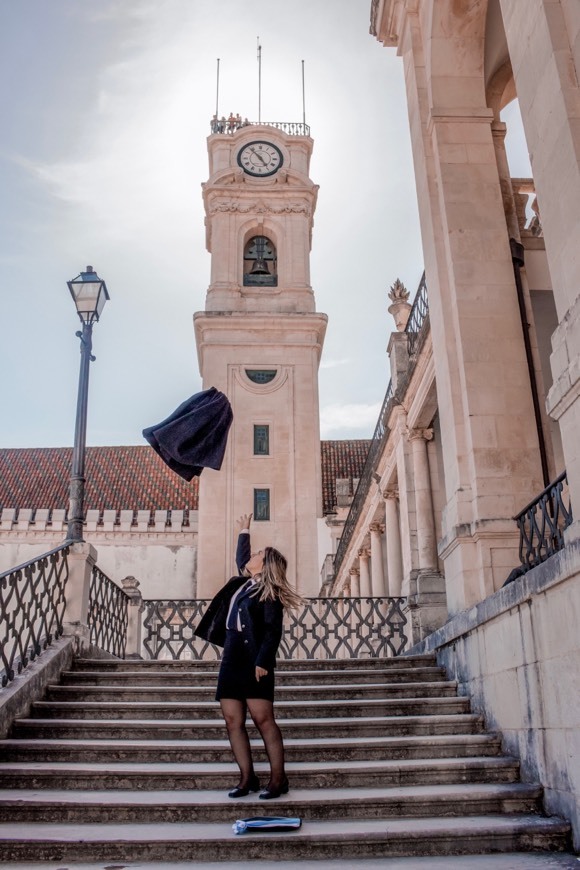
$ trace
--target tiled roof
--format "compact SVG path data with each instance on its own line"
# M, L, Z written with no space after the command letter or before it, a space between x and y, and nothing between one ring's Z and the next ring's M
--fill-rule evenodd
M87 447L85 474L86 478L85 509L177 510L186 509L196 510L198 506L198 479L187 482L171 471L148 445L143 446ZM69 482L72 448L31 448L27 449L0 449L0 508L67 508L69 497Z
M358 479L362 472L371 441L366 439L357 439L355 440L333 440L321 441L323 514L332 511L336 503L336 479Z
M85 509L115 510L198 510L198 478L188 483L170 470L149 446L87 447ZM27 449L0 449L0 508L67 508L69 496L69 480L72 448L31 448ZM331 511L336 503L336 478L359 478L370 446L370 440L321 441L323 505L324 513Z

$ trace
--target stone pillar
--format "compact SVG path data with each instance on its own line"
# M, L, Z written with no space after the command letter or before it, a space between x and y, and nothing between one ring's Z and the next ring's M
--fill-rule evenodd
M397 494L395 490L386 490L383 494L385 501L385 528L389 586L389 596L396 597L401 595L403 576L403 568L400 531L397 502Z
M372 595L375 597L385 597L387 593L384 571L384 567L382 545L382 538L383 526L379 523L372 523L369 528L370 529L371 575L371 583Z
M63 635L68 636L74 636L76 640L76 654L81 654L90 647L90 632L88 624L90 587L92 571L96 562L97 552L90 544L83 542L71 544L68 559L69 575L66 588L66 606L63 622Z
M580 198L580 128L578 119L580 95L578 80L580 57L577 13L566 12L566 4L545 0L529 0L524 5L515 0L500 0L506 35L541 214L544 239L559 323L553 335L551 362L553 381L547 400L548 413L559 423L575 523L567 531L567 540L580 537L580 454L578 450L578 433L580 429L580 313L580 222L577 217Z
M349 574L350 576L350 583L351 593L352 597L356 598L360 597L360 579L359 570L355 567L351 567Z
M517 564L519 536L512 517L543 485L530 391L522 387L528 376L516 290L492 133L493 113L486 105L480 53L474 47L466 52L464 40L456 38L457 4L437 3L433 17L419 15L417 4L399 4L396 30L389 30L382 16L380 33L397 41L404 61L413 152L429 300L429 313L441 427L445 435L442 444L446 501L442 519L441 559L444 563L450 610L455 613L485 598L503 584L511 565ZM404 552L405 584L409 570ZM401 494L401 526L405 521ZM378 4L380 12L390 4Z
M359 560L360 584L360 595L365 598L371 597L372 591L369 564L370 552L364 547L358 550Z
M140 584L138 580L132 575L122 579L122 587L129 598L128 609L128 621L125 654L125 659L142 659L142 614L144 610L142 595L138 588Z
M427 446L427 442L433 439L433 431L428 429L411 430L408 436L412 446L416 513L416 520L419 566L419 571L436 572L438 567L437 556L437 547Z

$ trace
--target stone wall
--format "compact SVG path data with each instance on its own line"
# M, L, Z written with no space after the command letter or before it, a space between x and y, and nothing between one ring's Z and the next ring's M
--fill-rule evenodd
M84 537L98 552L97 564L100 569L119 585L123 577L134 576L140 583L140 591L144 598L195 598L197 593L197 511L189 511L187 518L183 511L105 511L101 513L88 510ZM0 514L0 573L41 555L62 543L65 535L64 511L41 511L4 509Z
M460 693L471 697L474 710L485 715L487 728L502 731L505 749L521 759L523 780L541 782L545 790L546 811L571 819L574 828L575 846L580 846L580 544L577 540L544 563L474 607L459 614L411 650L415 653L435 650L450 679L457 679Z

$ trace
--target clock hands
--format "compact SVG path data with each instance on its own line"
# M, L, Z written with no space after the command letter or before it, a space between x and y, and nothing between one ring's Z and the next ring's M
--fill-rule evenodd
M263 166L267 166L266 162L262 156L259 152L252 148L250 148L251 153L255 155L261 162Z

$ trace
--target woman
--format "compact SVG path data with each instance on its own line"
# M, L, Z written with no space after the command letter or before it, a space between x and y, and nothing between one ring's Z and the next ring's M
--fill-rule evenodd
M250 743L245 724L248 709L263 740L270 765L270 777L267 787L258 796L264 800L274 799L288 792L289 784L285 773L283 740L273 712L275 657L281 637L284 608L297 607L303 600L290 586L286 577L287 559L272 546L251 554L249 530L252 514L240 517L236 560L241 576L232 578L216 595L194 634L224 648L216 693L225 720L231 747L240 771L239 784L229 792L229 797L238 798L259 790L259 781L254 771Z

